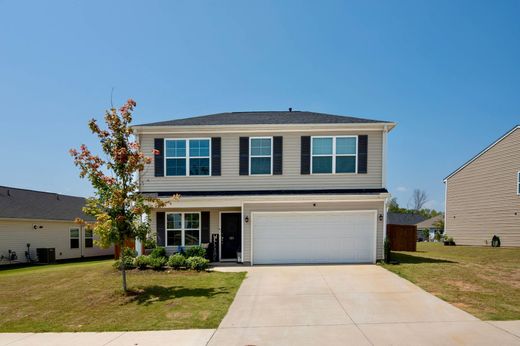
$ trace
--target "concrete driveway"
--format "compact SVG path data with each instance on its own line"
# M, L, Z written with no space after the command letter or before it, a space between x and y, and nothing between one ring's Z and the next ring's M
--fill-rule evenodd
M391 345L520 345L520 337L511 332L490 323L484 322L424 291L411 283L380 267L373 265L282 266L232 267L217 268L222 271L239 271L248 270L248 274L226 316L210 341L209 345Z

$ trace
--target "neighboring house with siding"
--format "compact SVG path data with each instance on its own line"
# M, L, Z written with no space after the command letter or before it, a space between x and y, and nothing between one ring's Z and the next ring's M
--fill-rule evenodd
M94 244L94 238L92 232L73 222L78 216L88 221L93 220L84 214L82 209L85 204L84 198L10 187L0 186L0 252L1 264L9 264L9 250L16 253L17 258L16 262L24 262L28 260L26 256L27 244L30 244L30 258L36 260L36 248L54 248L56 260L107 255L113 254L113 249L101 249Z
M139 175L140 189L142 193L163 198L167 203L166 207L154 210L151 216L152 231L157 235L157 242L171 253L187 246L212 244L218 251L216 258L222 261L230 260L254 264L283 263L371 263L383 257L383 244L386 216L386 202L389 195L386 189L386 135L396 124L389 122L310 112L290 111L268 112L231 112L133 126L144 153L154 153L154 161ZM173 196L178 193L182 197L177 201Z
M445 233L449 236L453 237L456 243L462 245L490 245L494 234L500 237L502 246L520 246L520 126L516 126L455 171L445 179L446 196Z

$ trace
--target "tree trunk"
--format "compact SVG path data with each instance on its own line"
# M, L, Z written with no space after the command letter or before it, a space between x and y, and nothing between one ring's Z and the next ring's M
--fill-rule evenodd
M120 266L122 277L122 288L124 293L126 294L127 292L126 271L124 259L124 250L125 242L123 241L120 246Z

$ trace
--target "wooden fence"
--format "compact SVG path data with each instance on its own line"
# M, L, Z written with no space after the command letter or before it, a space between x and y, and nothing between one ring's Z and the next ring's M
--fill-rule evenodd
M387 224L387 236L390 242L391 250L396 251L416 251L417 235L417 227L414 225L401 225Z

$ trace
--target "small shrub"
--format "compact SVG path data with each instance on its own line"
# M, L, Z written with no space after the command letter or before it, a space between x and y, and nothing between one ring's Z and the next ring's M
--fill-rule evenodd
M134 264L134 260L137 255L137 253L134 249L126 247L125 247L122 252L123 256L123 261L125 265L125 269L130 269L135 267ZM121 269L121 260L117 259L113 265L114 269Z
M128 257L124 257L125 269L130 269L135 268L134 263L134 258ZM120 259L116 259L113 264L113 268L119 270L121 269L121 261Z
M150 257L149 261L149 265L152 269L156 270L160 270L161 269L166 265L167 261L168 260L164 257Z
M123 257L126 257L133 258L137 257L137 251L134 249L128 247L124 247L126 248L123 248Z
M208 268L209 260L199 256L194 256L186 259L186 263L189 268L193 270L200 271L204 270Z
M147 237L144 241L144 245L145 249L153 249L157 247L156 238L154 237Z
M168 260L168 266L169 266L175 269L179 269L182 267L186 267L186 258L180 253L176 253L172 255L171 255Z
M150 262L150 257L148 256L143 255L136 257L134 260L134 265L138 268L142 270L146 269Z
M206 253L206 249L204 247L200 246L194 246L186 248L186 257L205 257Z
M153 258L166 258L166 249L163 247L157 247L153 249L149 256Z
M384 245L384 262L386 263L390 263L391 259L391 244L389 239L387 238L385 238Z
M500 237L499 237L496 235L494 235L492 239L491 245L493 246L491 247L499 247L501 246L501 242Z

